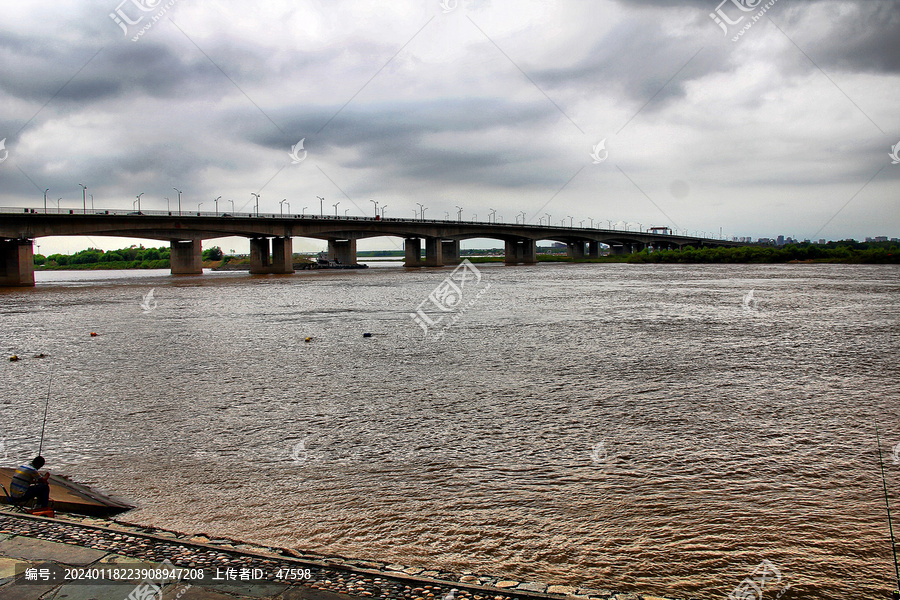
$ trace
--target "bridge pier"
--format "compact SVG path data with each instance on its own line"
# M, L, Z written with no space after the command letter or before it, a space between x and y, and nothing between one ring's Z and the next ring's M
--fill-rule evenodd
M441 242L442 248L442 263L445 265L455 265L460 263L460 244L459 240L444 240Z
M522 262L525 264L537 264L537 240L531 239L522 240Z
M357 241L354 239L328 239L328 258L340 264L347 265L357 265Z
M0 239L0 287L30 287L35 285L34 276L33 250L32 239L16 239L10 240Z
M585 242L568 242L567 245L567 252L569 257L575 260L581 260L585 258Z
M439 267L443 266L442 253L443 246L441 237L426 237L425 261L423 266L430 267Z
M588 245L588 258L594 259L595 258L600 258L600 254L601 246L600 242L595 241L591 241Z
M404 243L405 251L405 267L419 267L423 265L421 258L421 238L407 238Z
M201 240L197 239L188 240L170 241L170 266L171 274L176 275L197 275L202 274L202 255Z
M626 248L624 244L622 245L610 245L610 253L613 255L621 255L626 254Z
M525 264L535 264L537 260L536 240L531 239L505 240L505 256L504 261L506 265Z
M250 274L288 274L293 273L293 263L292 238L286 237L271 238L271 254L270 250L270 238L250 238Z

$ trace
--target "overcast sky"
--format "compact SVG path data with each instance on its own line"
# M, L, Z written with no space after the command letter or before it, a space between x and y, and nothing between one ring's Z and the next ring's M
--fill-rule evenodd
M0 139L6 138L0 166L0 205L42 208L45 187L52 207L81 208L83 182L98 208L131 208L139 192L143 210L176 207L179 188L184 210L214 210L219 195L219 211L253 210L252 192L261 194L260 211L279 213L279 200L288 199L291 213L318 213L321 195L328 214L374 215L373 199L386 207L386 217L409 217L424 203L427 218L461 217L487 220L489 208L508 223L523 211L528 222L545 219L654 226L735 236L844 239L879 235L900 236L899 167L888 156L900 139L900 10L894 0L560 0L486 2L465 0L380 2L140 0L61 0L52 4L5 3L0 31ZM120 238L43 239L41 252L128 245ZM359 248L395 248L401 241L380 237ZM204 244L246 250L246 241L228 239ZM297 239L294 249L322 248L321 242Z

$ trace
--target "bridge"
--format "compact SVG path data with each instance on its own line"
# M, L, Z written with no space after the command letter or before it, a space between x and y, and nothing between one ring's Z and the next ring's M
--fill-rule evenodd
M663 227L650 232L592 228L464 221L244 213L230 213L106 210L46 212L28 208L1 208L0 213L0 286L34 286L33 240L48 236L86 236L95 235L153 239L169 242L171 274L202 275L201 244L203 240L232 236L247 237L250 242L250 274L292 273L292 237L305 237L327 240L329 258L343 264L357 264L357 240L373 237L396 236L405 240L405 267L438 267L460 263L460 240L476 238L496 239L505 242L505 264L534 264L537 260L537 240L547 240L565 243L570 257L579 259L600 257L601 243L610 246L612 254L627 254L645 249L677 249L687 246L736 246L740 243L709 238L674 235Z

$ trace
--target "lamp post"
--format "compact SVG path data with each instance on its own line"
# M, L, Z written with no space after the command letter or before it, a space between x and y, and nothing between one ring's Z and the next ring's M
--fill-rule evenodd
M547 225L550 226L552 225L552 221L551 216L549 213L545 213L546 218L547 216L548 222L547 220Z
M57 211L59 215L60 209L60 203L62 199L63 198L58 198L57 203Z
M387 205L382 205L381 214L381 218L384 219L384 215Z
M424 220L424 211L425 209L423 204L419 203L416 204L420 207L420 219L423 220Z
M609 229L612 230L612 222L611 220L607 220Z
M49 190L49 188L47 188L44 192L44 212L46 215L47 211L47 193Z
M455 206L455 207L458 211L458 222L461 222L461 217L463 210L463 208L459 206Z
M521 215L522 219L522 224L525 225L526 223L526 213L525 211L521 211L519 214Z
M199 201L198 206L197 216L200 216L200 209L203 203L204 202L200 202Z
M337 218L338 214L338 210L337 207L339 206L340 202L339 200L338 202L333 205L333 206L335 209L335 215Z
M375 205L375 215L377 218L378 214L378 202L373 200L369 200Z
M590 224L590 228L593 228L593 219L591 218L589 218ZM583 224L583 221L582 222Z
M309 207L305 206L302 209L302 211L301 216L305 216L305 210Z
M283 206L286 201L286 199L281 200L283 201L279 201L280 209L280 216L283 217Z
M291 206L289 202L286 201L286 199L285 199L285 203L287 206L288 210L288 214L290 217L291 210L290 206Z
M496 223L496 210L491 208L489 208L489 213L488 218L489 222L492 222Z
M637 223L639 227L639 232L643 232L643 227L641 223Z
M574 218L572 216L568 216L569 219L570 217L570 228L572 228L574 224L574 222L573 224Z
M94 211L94 201L93 194L92 194L88 196L90 196L92 200L92 211Z
M317 196L317 197L320 201L320 216L324 216L323 207L324 198L322 197Z
M142 193L138 194L137 197L137 210L138 214L141 214L140 200L142 195L144 195L143 191Z
M448 220L449 222L450 215L451 214L447 211L445 211L445 220Z
M259 201L260 195L255 193L251 193L251 195L255 197L256 203L255 208L257 218L259 215Z
M177 192L178 194L178 211L180 217L182 213L181 204L181 199L182 191L178 190L178 189L173 187L173 190Z
M219 196L214 200L215 204L215 213L217 217L219 213L218 208L218 202L222 197L223 196Z
M583 228L583 222L585 221L581 220L580 221L580 228Z
M77 184L83 188L83 214L86 214L86 191L87 187L82 184Z
M165 197L165 199L167 203L167 213L171 214L169 198L167 197Z
M348 218L349 208L347 209L345 209L345 218Z
M235 203L233 200L229 200L232 204L232 216L234 216L235 212Z

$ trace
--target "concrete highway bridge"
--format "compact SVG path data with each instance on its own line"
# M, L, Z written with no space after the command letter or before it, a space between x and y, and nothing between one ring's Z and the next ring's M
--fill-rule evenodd
M356 240L381 236L396 236L405 240L405 266L410 267L454 265L460 263L460 241L477 237L505 241L505 263L510 264L534 264L537 258L536 245L540 239L566 243L570 257L577 259L599 257L601 244L609 245L613 254L632 253L648 247L656 249L676 249L688 246L736 246L740 243L708 238L673 235L664 228L657 228L656 233L592 228L438 220L267 214L146 211L140 212L108 210L49 212L26 208L0 208L0 286L34 286L33 240L48 236L114 236L163 240L170 243L171 274L202 274L201 241L235 235L250 239L250 273L292 273L292 237L305 237L327 240L329 258L343 264L357 264Z

